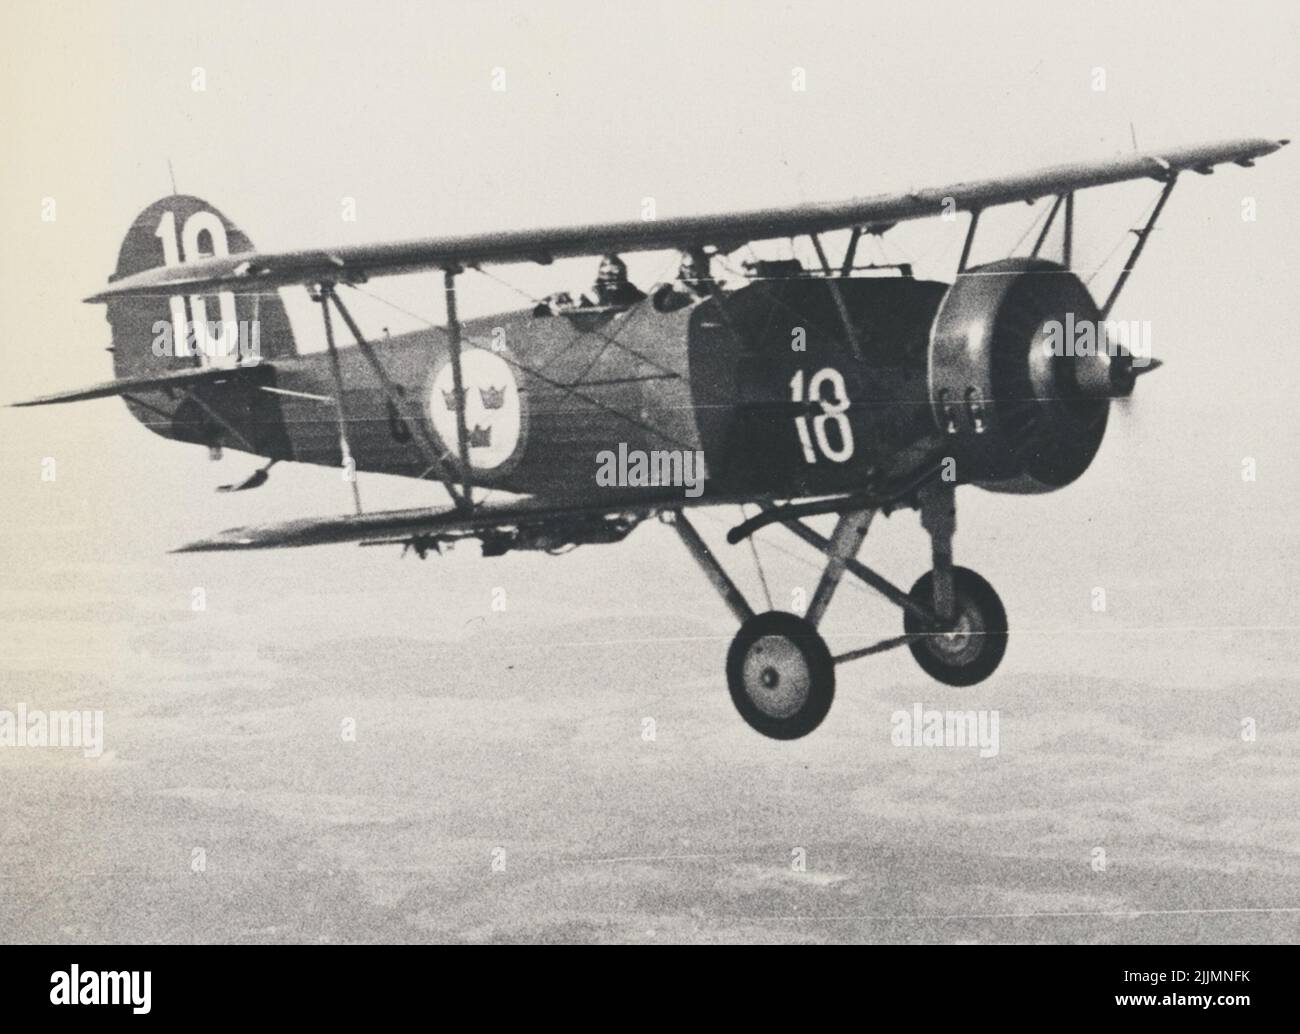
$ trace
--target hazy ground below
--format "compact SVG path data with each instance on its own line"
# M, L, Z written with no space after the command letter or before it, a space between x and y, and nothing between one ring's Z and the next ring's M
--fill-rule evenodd
M211 486L168 490L152 501L159 523L123 522L113 500L145 498L147 471L116 487L24 484L0 610L4 707L103 709L106 748L95 760L74 750L0 749L0 928L8 941L764 940L974 941L1294 941L1300 937L1300 818L1294 757L1300 744L1299 666L1287 586L1225 574L1250 560L1221 551L1216 568L1191 556L1174 515L1161 536L1100 516L1100 546L1058 527L1050 551L997 514L1051 513L1054 504L973 496L962 530L965 558L1001 586L1017 630L1003 669L983 687L948 690L925 679L904 650L841 668L831 717L812 737L796 743L770 743L749 730L732 710L720 669L731 629L726 613L665 527L641 527L620 547L591 547L562 560L539 556L480 561L471 547L424 563L352 546L251 556L165 556L164 549L291 496L294 478L334 477L290 470L247 498L198 496ZM1001 751L896 747L890 743L890 714L915 704L999 709ZM846 589L826 627L838 649L895 632L898 615L865 592ZM772 532L760 544L777 604L786 606L792 587L812 588L811 554ZM924 563L913 520L902 515L872 531L882 567L901 582L910 582ZM55 443L82 474L105 453L103 444ZM209 511L199 523L171 492L191 492ZM748 551L725 554L756 593ZM1110 587L1106 613L1089 607L1093 582ZM701 527L717 543L726 514L701 515ZM1242 740L1242 719L1254 719L1257 736ZM193 610L194 588L204 589L205 610Z

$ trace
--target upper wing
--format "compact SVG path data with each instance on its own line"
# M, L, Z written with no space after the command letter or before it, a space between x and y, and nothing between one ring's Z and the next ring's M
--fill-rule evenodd
M713 246L727 252L747 242L939 215L948 197L958 210L975 210L1144 177L1162 178L1187 169L1208 172L1216 165L1231 162L1246 166L1289 141L1251 138L1044 168L1027 173L834 203L721 214L418 240L321 250L274 253L250 252L155 268L120 280L87 300L94 302L128 295L193 293L215 289L253 292L294 284L350 280L429 269L527 261L546 263L558 258L614 251L655 250Z

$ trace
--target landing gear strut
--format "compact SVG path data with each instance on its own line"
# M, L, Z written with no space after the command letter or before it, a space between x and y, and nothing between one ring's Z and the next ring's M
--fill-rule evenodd
M972 686L994 673L1006 650L1008 618L992 586L974 572L952 564L952 538L956 527L953 486L934 482L918 492L922 521L932 540L932 565L907 594L855 559L876 511L867 509L842 511L832 536L825 538L793 514L777 521L828 557L826 566L804 616L773 610L756 614L682 511L663 512L660 518L674 526L684 544L741 623L728 652L726 670L731 699L744 721L769 738L788 740L805 736L822 723L834 699L836 665L906 644L922 669L934 679L955 686ZM851 574L904 610L904 634L834 656L817 629L845 573ZM767 509L779 514L781 508L766 504Z
M1004 607L991 585L974 571L953 565L952 541L956 522L955 495L952 485L940 482L928 486L920 492L921 521L932 540L932 569L917 580L908 596L922 605L932 605L937 622L929 623L913 609L904 611L904 626L909 648L920 667L933 678L948 685L969 686L984 680L997 668L1006 650L1007 619Z

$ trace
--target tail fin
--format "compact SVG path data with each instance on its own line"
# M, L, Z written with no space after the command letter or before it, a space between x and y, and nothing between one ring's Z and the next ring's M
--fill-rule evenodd
M277 403L255 386L274 376L273 360L297 354L289 318L277 292L245 295L146 296L111 299L106 304L111 333L115 380L107 393L123 396L132 414L151 430L165 437L215 447L222 445L270 456L287 456L289 447ZM111 281L163 265L253 250L249 238L220 212L197 196L173 195L154 202L136 217L122 244ZM105 393L93 389L40 401L66 401Z
M288 317L277 293L238 295L224 292L213 296L156 296L114 299L107 303L107 318L111 328L115 377L135 378L206 366L235 366L297 354ZM187 195L173 195L154 202L136 217L120 248L117 265L110 282L151 268L213 256L253 250L249 238L223 214L200 198Z

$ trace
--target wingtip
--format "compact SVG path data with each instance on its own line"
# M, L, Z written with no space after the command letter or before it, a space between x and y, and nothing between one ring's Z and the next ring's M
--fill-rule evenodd
M82 299L83 303L89 304L106 302L110 300L118 293L115 288L115 278L110 278L110 282L105 286L101 288L91 295Z
M205 538L190 541L168 551L171 554L213 552L244 550L256 547L259 543L253 529L246 527L236 527L220 531Z
M252 548L255 544L251 538L226 535L194 541L169 550L169 555L176 554L234 551Z
M57 404L66 400L56 394L52 396L45 396L9 402L4 404L4 408L26 408L39 407Z

